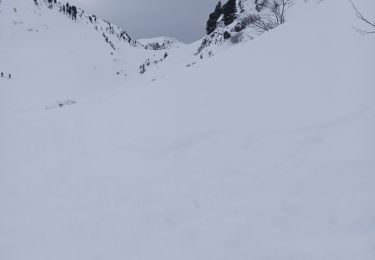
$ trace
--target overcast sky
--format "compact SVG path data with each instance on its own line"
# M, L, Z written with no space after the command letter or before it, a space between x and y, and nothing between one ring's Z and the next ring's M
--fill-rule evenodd
M201 38L205 32L205 24L209 14L214 8L218 0L70 0L69 2L74 3L78 6L122 27L134 38L146 38L160 36L171 36L176 38L185 42L192 42Z

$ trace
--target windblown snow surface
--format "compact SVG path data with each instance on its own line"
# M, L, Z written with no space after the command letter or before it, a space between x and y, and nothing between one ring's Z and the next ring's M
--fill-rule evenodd
M348 1L328 0L318 5L310 3L293 7L287 23L258 38L223 51L188 68L184 66L160 73L161 77L139 76L113 87L88 92L74 104L53 109L44 109L44 102L37 106L2 109L0 119L0 260L115 260L126 259L195 260L304 259L375 260L375 38L355 33L353 26L362 26ZM16 95L11 91L18 79L9 80L0 78L1 104L9 107L8 95ZM374 20L375 3L371 0L355 1L365 15ZM30 92L44 90L23 79L18 82ZM28 98L20 93L19 99ZM13 58L21 62L22 56Z

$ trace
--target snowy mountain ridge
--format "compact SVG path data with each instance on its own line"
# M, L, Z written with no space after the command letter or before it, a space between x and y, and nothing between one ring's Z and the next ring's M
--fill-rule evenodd
M242 24L256 9L265 18L269 13L265 7L265 1L246 0L236 1L237 9L236 18L230 25L226 26L223 21L218 21L218 25L215 31L200 42L185 45L173 38L164 37L135 40L123 29L81 9L59 1L51 0L17 0L13 1L3 0L0 7L3 14L0 18L5 30L0 33L0 40L4 43L0 51L4 59L6 68L2 69L7 73L12 73L16 79L32 80L34 76L39 76L42 71L33 71L35 61L44 57L46 61L39 60L39 64L55 67L61 67L60 71L70 75L72 80L63 79L64 85L73 85L79 88L83 85L96 85L97 81L104 83L109 81L120 82L139 75L150 74L151 80L166 74L173 69L190 67L198 63L201 59L212 56L222 49L222 45L229 46L242 40L255 38L256 31L253 27ZM29 50L34 53L27 53L22 65L12 64L11 53L18 49ZM47 81L42 85L53 85L52 78L62 78L55 75L50 77L43 77ZM63 93L66 99L73 99L76 97L70 97L69 91L57 90ZM226 41L223 35L230 30L232 36ZM75 58L79 58L79 70L75 65ZM95 52L91 52L90 45L101 45L94 48ZM50 56L43 56L47 50L52 52ZM242 20L241 30L237 29ZM52 64L49 57L54 57ZM81 84L82 80L88 84ZM91 61L85 64L84 60ZM70 55L65 54L69 50Z
M289 8L296 4L301 4L303 1L285 0L230 0L222 4L219 2L214 12L210 14L209 21L207 24L208 35L203 38L201 44L197 50L197 54L204 55L208 53L212 54L219 47L223 45L234 44L254 39L260 35L273 29L284 23L287 19L287 13ZM232 5L232 7L227 7L228 5Z
M29 108L34 107L38 102L33 99L33 90L26 88L21 90L24 86L23 82L29 82L40 88L42 103L49 107L61 101L68 100L74 100L88 91L99 89L101 85L113 86L129 78L139 75L139 67L145 60L150 59L158 60L164 57L167 50L183 45L176 40L166 37L155 39L137 41L132 39L125 30L79 8L58 1L40 0L3 0L0 4L0 22L1 26L0 37L0 56L2 57L1 72L13 75L14 81L8 83L17 85L10 90L15 92L15 102ZM19 100L17 96L19 92L29 93L29 99ZM50 70L51 67L56 69Z
M95 29L97 31L102 34L108 44L115 50L120 48L120 43L126 42L132 46L137 47L142 47L149 50L156 50L167 49L178 44L179 42L178 40L167 37L162 37L153 39L143 40L133 40L126 31L122 28L107 21L100 19L96 15L88 13L88 12L78 7L78 8L74 6L70 6L68 2L64 3L54 0L34 0L35 5L39 8L47 7L52 10L54 9L58 11L67 15L71 19L82 23L91 24ZM67 11L72 7L75 9L76 14L72 14L71 11Z

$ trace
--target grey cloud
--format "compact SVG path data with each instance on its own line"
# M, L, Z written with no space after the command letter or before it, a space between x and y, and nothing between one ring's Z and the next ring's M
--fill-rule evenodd
M123 27L127 30L132 37L137 38L145 38L161 36L171 36L186 42L191 42L197 40L203 36L205 32L205 23L209 14L213 9L218 0L126 0L71 0L69 1L103 18Z

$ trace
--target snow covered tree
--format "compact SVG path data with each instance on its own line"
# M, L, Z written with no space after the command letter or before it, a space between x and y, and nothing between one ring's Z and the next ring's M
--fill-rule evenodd
M256 12L260 12L268 3L268 0L255 0L255 9L258 11Z
M209 16L209 18L207 22L206 29L207 35L211 34L216 28L217 26L217 21L221 15L223 11L221 2L219 1L215 8L214 12L212 12Z
M351 0L349 0L352 6L355 11L356 15L356 17L369 26L371 29L365 30L354 27L355 30L359 33L364 35L367 34L375 34L375 22L373 22L364 17L360 11L357 8Z
M223 10L224 18L223 18L225 26L230 24L235 20L236 16L237 9L236 0L228 0L228 2L227 3L223 5Z
M284 23L285 21L285 15L290 6L291 6L295 3L294 2L293 0L273 0L273 1L270 5L270 9L274 15L276 19L277 24L279 25Z

